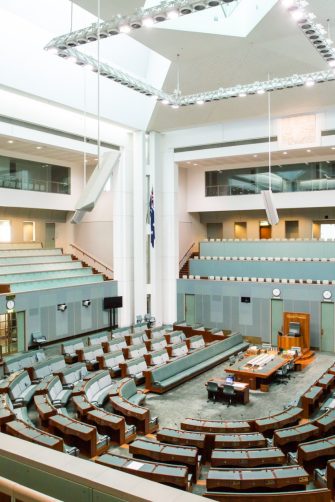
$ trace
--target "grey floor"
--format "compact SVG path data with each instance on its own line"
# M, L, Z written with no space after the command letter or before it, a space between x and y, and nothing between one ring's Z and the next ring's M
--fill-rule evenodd
M250 402L246 405L238 404L227 408L227 404L207 402L207 394L205 384L209 379L215 376L221 377L225 375L225 369L229 363L224 363L210 370L166 393L161 395L151 393L147 394L145 406L149 408L152 416L159 416L160 428L165 427L180 428L180 423L184 418L225 419L237 419L260 418L281 411L283 407L298 399L335 361L334 353L317 353L312 363L300 372L292 372L291 377L287 384L271 384L269 392L250 391ZM202 496L205 490L205 480L210 465L204 464L202 468L200 479L192 488L192 492ZM109 450L124 456L132 456L125 445L121 447L113 447ZM307 488L312 489L316 487L311 482Z
M225 369L229 363L224 363L206 372L162 395L148 393L145 406L150 409L151 415L159 417L161 427L178 427L183 418L226 419L242 419L263 417L278 411L299 397L320 376L335 362L334 354L317 352L314 361L301 372L291 372L291 378L287 385L279 384L271 384L269 392L250 391L250 402L246 405L238 404L228 408L226 404L207 402L207 394L205 384L209 379L215 376L221 377L225 375Z

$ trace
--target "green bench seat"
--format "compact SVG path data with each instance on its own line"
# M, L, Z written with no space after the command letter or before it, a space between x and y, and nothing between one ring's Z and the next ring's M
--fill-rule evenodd
M164 365L150 370L146 374L146 388L154 392L162 393L190 378L226 360L232 355L246 349L249 345L243 342L242 335L237 333L226 339L211 344L204 348L196 350L188 355Z

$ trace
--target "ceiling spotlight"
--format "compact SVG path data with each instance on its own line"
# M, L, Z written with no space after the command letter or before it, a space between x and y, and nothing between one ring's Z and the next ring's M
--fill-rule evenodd
M164 13L158 13L158 14L154 16L155 23L156 22L162 22L166 21L167 17L168 16Z
M12 140L8 140L7 143L12 144L15 142Z
M57 310L63 312L67 309L67 305L65 304L58 304L57 306Z
M193 5L195 11L200 11L206 9L206 2L198 2L194 4L194 7Z
M312 79L307 79L305 83L305 84L307 87L311 87L315 85L315 81Z
M203 105L205 101L202 99L200 99L195 102L199 105Z
M36 149L40 150L41 148L42 150L42 146L36 146Z
M284 7L289 8L293 6L295 0L282 0L282 3Z
M85 30L82 30L77 34L76 38L77 44L80 45L86 44L88 41L86 35Z
M168 10L167 17L170 21L171 20L175 19L179 17L179 12L176 10L174 9L169 11Z
M88 307L91 305L91 300L89 299L85 300L82 301L82 306L87 308Z
M261 95L265 93L265 90L262 88L261 88L257 90L257 94Z
M301 20L304 16L305 15L303 11L300 9L296 9L292 11L291 15L293 19L297 21Z
M181 15L187 15L192 13L193 12L191 7L185 6L186 7L181 7L179 12L180 12Z
M306 151L307 153L311 153L311 149L307 149Z
M108 24L107 31L110 36L118 35L119 33L119 28L115 25L117 24L110 24L109 26Z
M97 40L98 38L97 34L96 33L94 28L92 28L90 32L89 31L87 35L87 39L89 42L93 42Z
M92 71L94 70L94 66L93 65L88 63L89 64L85 64L85 69L90 70L88 71Z
M178 109L179 107L180 106L176 103L175 103L170 106L174 109Z
M121 25L119 29L120 33L128 34L131 30L131 27L127 24L123 24L125 25Z
M214 7L219 6L221 2L218 0L209 0L207 3L208 7Z
M145 17L147 18L144 18L142 22L143 22L143 26L148 27L152 27L154 25L154 21L153 18L149 17Z
M239 97L246 97L247 96L246 92L243 91L239 93Z
M56 54L58 53L58 49L55 47L51 47L46 49L47 50L49 54Z
M284 150L283 155L287 155L287 151L285 151Z

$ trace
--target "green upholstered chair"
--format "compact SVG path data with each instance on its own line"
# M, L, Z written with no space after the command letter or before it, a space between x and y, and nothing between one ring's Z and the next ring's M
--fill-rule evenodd
M217 398L219 391L218 383L209 381L207 385L208 401L211 401L215 402Z
M236 395L236 393L233 385L228 384L224 384L222 392L223 398L228 401L228 407L232 404L233 400Z

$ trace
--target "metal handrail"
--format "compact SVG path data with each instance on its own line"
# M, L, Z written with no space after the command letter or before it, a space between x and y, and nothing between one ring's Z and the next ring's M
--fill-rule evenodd
M74 244L70 244L70 246L76 250L84 256L88 257L94 264L98 264L99 265L105 269L105 272L109 272L109 273L112 277L114 276L114 272L112 268L99 260L84 250L80 248Z
M191 255L193 251L192 251L196 243L194 241L192 244L185 253L181 259L179 263L179 271L182 268Z
M13 502L18 499L22 502L64 502L59 499L54 498L32 489L0 476L0 492L9 496L10 496Z

